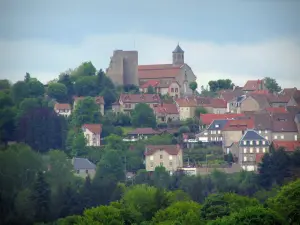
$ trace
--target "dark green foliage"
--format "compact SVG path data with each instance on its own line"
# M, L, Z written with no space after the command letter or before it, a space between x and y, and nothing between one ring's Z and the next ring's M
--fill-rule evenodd
M34 210L35 212L34 217L37 222L44 222L48 221L49 217L49 213L51 201L50 197L51 193L49 184L45 181L45 178L43 172L40 172L37 174L37 178L35 182L31 197L34 205Z
M206 220L213 220L219 217L221 217L226 216L230 214L230 211L228 202L226 202L224 196L219 194L213 194L206 198L202 208L201 211L201 216Z
M52 83L50 84L49 84L47 89L47 93L49 97L54 99L58 102L63 103L68 102L68 92L67 88L64 84L60 83Z
M155 92L154 88L150 85L149 87L148 85L147 92L149 94L155 94Z
M154 114L152 109L146 104L142 103L140 103L136 105L134 110L132 112L132 118L131 122L133 126L138 127L151 127L155 128L156 126L156 118Z
M19 104L23 99L29 97L29 89L27 85L28 84L23 81L17 81L12 87L11 93L12 95L13 100L15 104Z
M55 113L53 109L42 107L31 110L23 115L22 115L18 122L17 139L18 141L26 143L32 147L35 150L39 152L45 152L51 149L64 149L65 145L66 131L66 122L65 118L59 116Z
M231 89L233 88L233 84L231 80L229 79L221 79L214 81L210 81L208 82L210 90L210 91L215 92L220 91L218 90Z
M271 93L278 93L282 90L278 83L277 82L274 78L266 77L264 78L265 86Z

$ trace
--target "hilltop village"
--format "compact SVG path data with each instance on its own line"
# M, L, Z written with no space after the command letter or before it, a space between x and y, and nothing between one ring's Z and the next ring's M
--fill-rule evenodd
M178 44L172 53L171 64L138 65L138 51L114 50L107 70L97 70L91 62L84 62L76 68L62 73L53 80L44 85L30 73L26 73L24 79L13 84L8 80L0 80L1 129L0 174L1 191L0 224L32 224L37 221L46 224L202 224L241 224L239 217L248 218L260 214L254 224L261 224L268 218L271 222L266 224L286 224L281 221L293 221L287 224L295 224L299 219L299 203L295 203L288 190L300 191L299 180L293 183L287 183L299 178L300 132L300 91L295 87L281 88L275 79L266 76L244 81L244 86L238 86L230 79L211 80L207 85L196 83L196 75L184 59L185 52ZM270 197L272 203L265 204Z

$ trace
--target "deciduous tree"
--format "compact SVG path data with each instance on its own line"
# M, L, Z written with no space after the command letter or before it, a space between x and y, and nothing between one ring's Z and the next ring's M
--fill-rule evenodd
M277 93L281 91L282 90L278 83L277 82L274 78L266 77L264 78L265 86L271 93Z
M156 118L153 112L153 110L146 104L144 103L140 103L136 105L135 108L132 113L132 119L131 121L133 126L138 127L156 127Z
M50 84L49 84L47 89L47 93L49 97L54 99L59 102L64 103L64 102L68 102L67 92L68 92L67 88L64 84L60 83L52 83Z

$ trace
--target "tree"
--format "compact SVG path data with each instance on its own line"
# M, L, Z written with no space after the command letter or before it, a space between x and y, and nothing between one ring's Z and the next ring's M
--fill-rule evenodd
M147 93L150 94L155 94L155 90L154 89L150 84L147 89Z
M104 87L106 88L102 89L104 90L100 92L100 96L103 96L105 103L105 108L107 108L111 107L112 103L114 103L116 100L116 95L114 91L112 89Z
M74 88L75 92L77 96L90 96L94 97L98 95L99 91L98 87L97 86L97 77L95 76L82 76L84 77L80 77L75 81Z
M59 116L55 113L53 109L46 107L42 107L33 109L26 113L22 115L18 121L17 136L17 141L26 143L32 147L35 150L39 152L45 152L51 149L65 149L65 144L66 132L67 126L65 118Z
M189 88L192 90L193 94L194 94L194 93L197 88L198 87L197 82L194 81L189 84Z
M168 188L170 181L170 176L168 172L167 172L165 167L161 166L157 167L156 167L154 172L153 175L153 184L158 188Z
M31 79L31 75L27 72L26 73L24 79L24 80L27 84Z
M246 225L255 225L259 224L270 225L283 225L288 224L280 215L273 211L269 209L264 208L261 206L257 206L259 207L252 207L246 208L242 210L237 213L234 213L229 216L217 219L217 220L209 222L208 225L229 225L233 224Z
M70 75L66 74L61 74L59 77L58 83L63 84L64 84L67 89L68 102L70 102L74 94L74 86L72 81Z
M290 225L291 224L297 224L300 220L300 204L299 200L297 196L300 196L300 181L299 179L286 185L281 188L281 189L275 197L271 198L266 202L269 207L277 212L285 218L286 218Z
M197 107L195 110L195 114L198 118L198 115L203 114L207 114L208 112L205 108L201 107Z
M156 127L156 118L153 112L153 110L146 104L144 103L140 103L136 105L135 108L132 112L132 118L131 122L133 126L138 127L152 127L152 128Z
M42 97L44 95L45 91L44 86L41 82L36 79L29 79L31 80L27 83L26 83L28 87L29 92L29 96L32 97Z
M191 201L184 201L182 202L177 202L162 210L159 210L155 215L152 220L155 224L158 224L162 222L170 221L174 222L170 224L175 224L175 220L181 224L187 224L185 225L191 224L200 225L205 223L201 220L200 213L201 207L198 203Z
M36 98L26 98L20 103L19 108L21 116L22 114L27 112L33 109L38 108L42 106L41 103L40 99Z
M29 90L27 85L28 84L23 81L18 81L12 86L11 95L12 93L12 98L15 104L19 104L23 99L29 97Z
M64 84L60 83L52 83L48 85L47 93L49 97L54 99L59 102L63 103L68 101L67 95L68 93L66 92L68 92L67 88Z
M40 222L44 222L48 221L49 217L49 213L51 200L50 198L51 194L50 186L49 185L46 181L43 172L38 172L37 178L34 184L33 192L32 193L32 198L31 196L34 205L35 217L35 221Z
M264 79L265 87L272 93L277 93L281 91L282 90L278 83L277 82L274 78L266 77Z
M213 81L209 81L209 88L211 92L216 92L220 90L223 90L232 89L234 85L230 79L218 79L220 80Z
M78 67L73 71L72 70L71 76L72 76L76 79L83 76L94 76L96 73L96 69L92 63L93 62L88 61L86 62L84 62Z
M2 79L1 81L0 79L0 91L9 90L10 90L11 86L10 82L8 82L10 81L6 79Z
M74 157L79 157L85 154L86 152L86 144L87 142L82 131L82 130L77 131L79 132L74 133L71 148L71 155ZM72 138L71 136L70 138Z
M99 108L94 99L90 97L87 97L82 100L79 100L77 104L76 103L76 107L72 114L72 125L74 125L76 127L80 127L84 124L95 123L100 123L101 117L100 109Z

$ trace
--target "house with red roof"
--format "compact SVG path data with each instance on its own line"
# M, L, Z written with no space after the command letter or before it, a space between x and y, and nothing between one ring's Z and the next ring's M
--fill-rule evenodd
M180 119L179 116L179 112L177 107L176 104L172 103L163 103L159 105L158 106L153 108L154 112L154 113L156 117L157 122L162 123L170 122L173 121L177 121Z
M257 80L248 80L244 86L243 88L243 92L246 94L247 93L261 90L265 90L266 89L264 85L264 80L259 80L259 79Z
M183 152L180 146L178 145L147 145L145 148L145 160L146 170L150 172L153 172L157 166L158 167L163 166L166 170L172 174L173 173L179 169L183 167Z
M144 83L140 84L140 91L147 94L148 88L150 86L154 89L155 93L163 95L168 95L172 97L180 97L180 86L178 82L174 79L175 80L149 80Z
M286 141L274 140L272 143L274 148L276 149L283 148L288 152L292 152L296 150L296 149L300 149L300 141Z
M55 112L60 115L67 117L71 115L71 105L66 103L55 103L54 108Z
M142 103L148 104L152 109L162 103L159 95L155 94L143 94L145 93L139 94L130 94L124 93L120 95L118 104L119 108L119 111L124 112L130 113L135 107L137 104Z
M209 125L215 120L232 120L238 118L244 117L246 115L242 114L235 114L231 113L225 114L213 114L210 113L206 114L200 114L200 121L203 127L205 127Z
M103 116L104 114L104 104L105 104L103 96L95 96L97 97L92 97L95 101L95 102L99 107L100 112ZM74 102L73 105L73 109L75 109L77 104L78 104L78 102L85 99L87 97L82 96L78 97L79 96L74 96L73 98Z
M82 130L86 140L86 145L89 146L99 146L101 145L101 141L102 125L100 124L85 124L82 126Z

